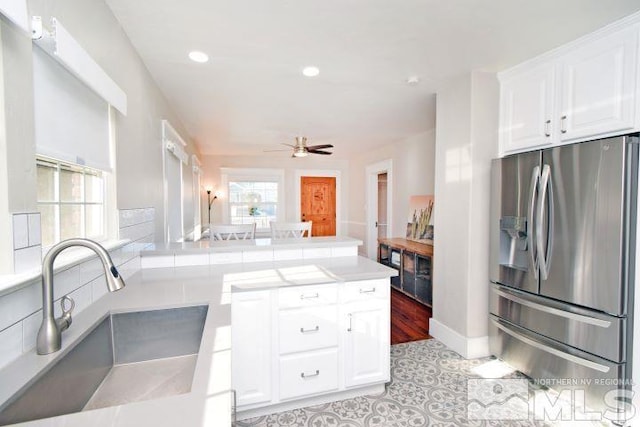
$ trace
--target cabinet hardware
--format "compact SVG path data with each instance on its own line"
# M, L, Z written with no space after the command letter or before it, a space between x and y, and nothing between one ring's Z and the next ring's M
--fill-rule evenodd
M319 330L319 326L317 325L316 324L315 328L309 329L300 328L300 332L303 333L318 332Z
M350 313L348 314L349 320L349 325L347 329L348 332L351 332L352 330L352 314Z
M567 117L568 116L564 115L561 118L561 133L567 133L566 125L566 121Z
M308 378L312 377L319 376L319 370L315 370L315 373L307 374L303 372L299 375L301 375L301 378Z
M300 299L302 300L306 299L310 299L319 298L319 294L317 293L309 295L307 295L301 294Z
M546 120L545 125L545 129L544 133L545 137L549 137L551 136L550 129L551 120Z
M359 293L363 294L370 293L375 293L376 291L376 287L369 289L361 289L360 288Z

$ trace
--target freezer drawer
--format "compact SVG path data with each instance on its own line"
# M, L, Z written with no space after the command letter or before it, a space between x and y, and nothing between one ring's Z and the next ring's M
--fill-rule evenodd
M490 290L490 312L495 315L514 324L571 346L599 356L614 362L622 362L626 360L625 347L627 318L620 318L570 305L539 296L530 294L506 287L492 284Z
M532 379L546 382L550 380L571 380L568 385L562 385L554 388L559 391L563 389L577 389L585 391L585 398L587 406L595 410L603 410L607 409L604 399L604 394L619 387L614 384L623 384L626 380L626 364L614 363L581 351L565 346L499 319L495 315L490 315L489 330L489 342L491 352Z

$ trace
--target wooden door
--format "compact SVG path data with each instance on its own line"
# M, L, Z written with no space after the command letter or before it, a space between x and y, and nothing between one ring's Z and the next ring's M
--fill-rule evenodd
M312 236L336 236L336 177L301 177L301 221L312 221Z

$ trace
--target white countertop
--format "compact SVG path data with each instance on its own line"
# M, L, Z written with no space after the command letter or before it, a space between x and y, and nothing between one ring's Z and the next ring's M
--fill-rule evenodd
M195 242L165 243L154 243L153 247L145 250L143 254L155 255L179 252L200 252L205 251L214 252L237 251L269 249L298 249L303 248L326 247L359 246L364 243L360 240L349 237L329 236L324 237L298 238L279 239L261 238L246 240L218 241L202 240Z
M164 426L228 426L231 422L231 306L231 291L255 290L287 286L382 278L397 275L396 271L362 257L343 257L327 259L287 261L152 269L142 270L129 279L125 288L118 292L106 295L74 318L72 326L63 334L62 351L46 356L37 356L34 349L0 371L0 402L4 402L46 366L66 354L79 339L109 312L146 310L191 305L209 304L209 308L197 362L191 391L185 394L72 414L29 422L20 425L37 426L139 426L143 425Z

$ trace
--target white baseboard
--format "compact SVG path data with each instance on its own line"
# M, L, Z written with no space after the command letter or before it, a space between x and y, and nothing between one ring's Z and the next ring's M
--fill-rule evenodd
M472 359L490 356L488 341L488 336L469 338L462 335L432 317L429 322L429 334L466 359Z

